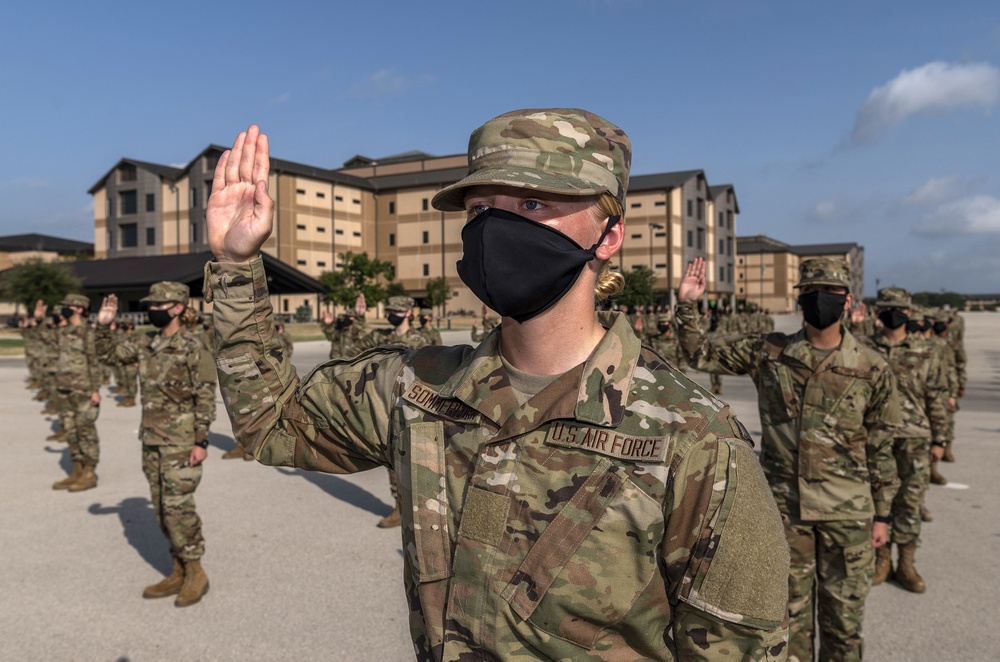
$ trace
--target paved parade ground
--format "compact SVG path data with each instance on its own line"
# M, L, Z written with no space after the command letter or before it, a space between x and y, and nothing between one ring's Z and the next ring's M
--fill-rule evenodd
M384 469L343 477L261 466L254 462L219 459L235 443L220 397L204 477L196 495L206 540L204 566L212 587L200 604L184 609L174 608L172 599L143 600L142 589L171 570L170 556L149 504L148 488L140 468L139 408L120 408L105 389L97 427L101 442L98 488L78 493L50 490L71 468L67 444L43 441L54 424L24 387L26 369L22 358L0 358L0 437L4 460L0 470L0 660L91 661L333 660L384 661L413 660L402 588L402 552L398 529L380 530L374 524L392 509L387 474ZM956 463L939 465L952 484L932 487L926 501L935 519L925 527L916 565L929 586L925 595L910 594L889 583L872 589L864 626L867 661L975 661L1000 659L1000 336L1000 313L969 313L967 319L968 385L956 423ZM755 390L747 377L725 377L723 398L731 403L757 440L760 432ZM297 343L294 358L301 375L327 356L328 342ZM468 342L468 331L444 332L444 342ZM779 331L796 327L799 318L778 317ZM692 377L707 386L707 375L691 372Z

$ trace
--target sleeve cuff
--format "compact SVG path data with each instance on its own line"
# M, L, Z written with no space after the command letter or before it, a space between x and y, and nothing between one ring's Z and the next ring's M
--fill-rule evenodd
M211 261L206 264L204 270L203 291L204 301L209 302L217 300L253 301L268 298L268 292L262 257L259 255L250 261L241 263L217 262Z

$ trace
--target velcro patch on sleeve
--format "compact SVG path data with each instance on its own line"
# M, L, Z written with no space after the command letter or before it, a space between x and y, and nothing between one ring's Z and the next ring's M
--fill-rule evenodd
M627 461L649 463L664 462L668 447L668 439L660 436L648 437L633 436L604 428L586 426L564 421L558 421L549 426L545 442L551 445L588 451Z

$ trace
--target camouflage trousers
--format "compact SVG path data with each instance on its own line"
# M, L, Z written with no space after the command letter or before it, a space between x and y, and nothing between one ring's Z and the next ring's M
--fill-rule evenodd
M201 529L201 521L195 509L194 493L202 477L203 465L188 466L192 446L142 446L142 468L150 487L152 505L162 531L169 541L172 556L185 561L200 559L204 553L204 541Z
M137 391L137 385L138 367L134 364L129 365L114 366L115 380L115 384L119 389L119 393L127 398L135 398Z
M388 469L390 486L390 490L394 500L394 506L398 508L399 504L399 500L398 485L397 476L396 472L392 469Z
M98 464L100 452L98 435L95 424L99 414L99 405L95 406L90 403L90 394L73 391L58 390L56 393L60 422L65 432L73 461L78 462L86 466L94 466Z
M893 442L893 449L900 481L900 486L892 505L891 541L899 545L905 545L919 540L921 529L921 509L930 480L930 438L896 438Z
M782 513L783 524L790 551L789 600L788 606L789 624L788 661L810 662L814 660L815 622L819 627L819 660L861 661L863 648L862 627L865 603L874 571L874 555L871 543L872 520L804 521Z
M710 382L712 389L717 390L721 390L722 386L722 375L719 373L710 373Z

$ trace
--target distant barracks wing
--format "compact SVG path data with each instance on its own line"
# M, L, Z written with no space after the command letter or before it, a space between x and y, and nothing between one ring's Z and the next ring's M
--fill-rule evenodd
M208 264L206 294L214 300L220 343L217 361L222 388L238 439L262 462L344 474L386 464L397 469L403 525L404 575L417 660L563 660L784 659L788 556L779 517L745 429L728 408L639 344L623 316L601 319L609 330L588 361L556 379L520 407L498 354L499 331L477 347L375 348L349 361L333 361L317 367L300 385L289 363L272 359L273 331L264 269L259 258L244 265Z

